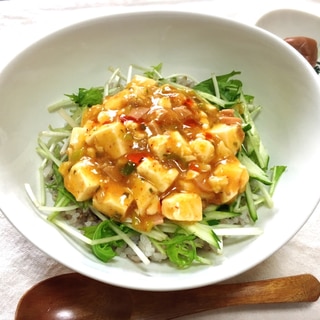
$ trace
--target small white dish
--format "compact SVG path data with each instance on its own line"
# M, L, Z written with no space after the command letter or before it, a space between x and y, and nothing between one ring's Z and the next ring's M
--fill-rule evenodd
M320 17L316 15L306 12L293 9L279 9L277 10L271 11L265 14L256 22L256 26L260 27L282 38L290 37L295 36L303 36L312 38L316 40L320 45Z

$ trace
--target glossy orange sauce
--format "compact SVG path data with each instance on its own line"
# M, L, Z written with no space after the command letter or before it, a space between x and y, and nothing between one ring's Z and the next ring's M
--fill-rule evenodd
M102 104L93 106L83 114L81 126L84 130L81 136L77 137L77 142L68 147L68 161L61 166L60 171L64 177L67 189L77 197L71 174L73 165L85 159L90 165L90 173L97 177L99 186L89 196L95 199L94 204L105 197L107 192L119 193L118 201L122 195L126 210L120 214L111 214L107 209L104 213L119 221L130 219L136 228L146 230L163 221L164 215L161 208L163 199L173 194L180 193L196 194L201 197L202 209L210 203L219 204L232 202L239 193L243 192L248 179L248 173L236 158L236 154L245 138L240 119L235 116L232 109L220 111L214 106L198 96L192 89L181 88L167 84L160 85L153 80L135 76L124 90L112 96L107 96ZM138 179L151 184L150 196L156 197L147 209L139 209L138 191L134 191ZM93 133L117 123L121 129L115 144L107 142L109 150L104 144L104 136L92 138ZM155 180L147 180L151 173L140 170L147 159L154 162L166 171L159 171L155 168ZM162 188L162 181L168 176L170 170L175 178Z

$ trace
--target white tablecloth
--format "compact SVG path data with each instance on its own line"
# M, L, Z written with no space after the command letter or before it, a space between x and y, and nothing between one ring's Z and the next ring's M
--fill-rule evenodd
M278 1L233 0L191 1L167 0L163 1L147 0L102 0L98 1L72 0L38 0L12 0L6 1L0 0L0 70L20 51L31 43L49 33L74 22L108 13L148 8L161 8L205 12L228 17L253 25L260 16L270 10L277 8L289 8L300 9L320 15L320 0ZM6 219L0 211L0 320L14 320L14 314L17 303L25 291L38 282L52 276L72 271L51 259L25 239ZM256 267L230 281L248 281L306 273L311 273L320 279L320 208L318 208L309 220L296 236L280 250L268 259ZM304 303L298 304L240 307L217 310L188 317L183 319L236 319L240 320L261 319L320 320L320 301L313 303Z

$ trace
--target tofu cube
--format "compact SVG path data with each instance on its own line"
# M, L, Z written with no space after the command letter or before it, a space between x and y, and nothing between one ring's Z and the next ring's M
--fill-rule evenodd
M241 164L239 160L235 157L219 163L216 167L213 172L213 178L209 178L208 183L213 187L213 191L218 190L218 185L220 185L221 199L222 203L227 203L233 200L236 196L244 191L249 179L249 175L247 170L245 166Z
M125 89L112 96L108 96L104 101L103 105L105 110L119 110L123 108L130 103L130 100L132 97L142 99L146 98L148 94L148 87L152 87L156 85L156 81L142 76L137 75L133 77L132 81L128 83Z
M160 135L154 136L149 138L148 143L151 150L157 157L161 159L165 159L169 155L175 155L186 161L191 161L197 158L193 155L189 144L178 131L172 131L167 135Z
M78 150L82 148L84 146L85 142L86 135L87 129L83 127L74 127L72 130L70 138L69 146L74 150Z
M118 221L123 221L127 212L127 211L133 200L133 196L129 189L114 182L110 181L102 186L95 194L93 198L93 206L104 214Z
M197 160L204 163L208 163L212 161L214 159L215 153L215 149L213 144L209 141L204 139L198 138L197 139L190 141L190 146L194 155L196 156Z
M181 132L176 131L172 131L170 132L169 145L170 153L176 154L183 159L187 161L195 160L195 158L192 154L192 152L189 144L180 133Z
M234 152L228 148L222 140L220 140L215 146L215 150L216 160L219 161L219 160L234 156Z
M202 221L202 202L201 198L198 194L194 193L176 193L170 195L163 199L162 204L162 214L167 218L171 220L180 221Z
M148 144L150 148L154 155L158 157L159 159L163 159L165 154L169 153L168 152L167 146L168 144L169 136L165 135L155 135L157 136L153 136L148 139Z
M180 178L177 182L177 186L178 190L181 190L181 192L186 193L196 193L200 194L201 191L197 185L198 184L195 184L193 180L181 179Z
M127 100L126 96L129 94L128 90L123 90L114 95L105 97L105 98L103 102L103 106L104 110L114 110L114 111L122 109L127 104Z
M73 194L77 201L85 201L92 198L94 194L100 185L100 177L97 172L95 168L94 164L87 159L84 159L76 163L75 163L64 177L64 183L67 190Z
M217 193L215 194L221 193L225 190L228 185L229 181L227 176L224 175L220 176L215 175L211 175L207 180L208 185L211 187L212 192Z
M159 161L152 159L148 158L144 158L137 168L137 172L143 177L156 187L160 192L166 191L172 184L175 180L179 174L178 170L174 168L168 169L161 165Z
M124 125L118 121L114 123L106 124L102 126L98 129L91 132L86 142L90 145L95 147L97 150L102 149L113 159L117 159L122 156L126 154L130 149L132 143L132 139L126 137L126 129Z
M132 80L127 86L134 85L145 87L151 87L156 85L157 83L156 81L150 78L145 77L141 75L135 75Z
M240 125L239 124L229 125L220 123L215 125L208 131L211 135L213 135L217 137L224 142L225 146L235 155L241 146L242 143L244 138L244 133Z
M143 179L136 175L132 175L130 178L130 185L133 195L133 197L136 203L139 215L146 215L144 214L152 215L160 212L160 201L158 195L158 190L149 182Z

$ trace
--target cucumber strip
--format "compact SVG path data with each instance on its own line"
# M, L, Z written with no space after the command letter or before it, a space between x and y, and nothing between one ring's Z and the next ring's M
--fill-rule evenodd
M205 213L215 211L217 211L219 207L219 205L209 204L204 210L203 212Z
M273 173L272 176L272 182L269 191L270 196L273 196L275 189L276 186L281 176L285 171L287 167L285 166L276 166L272 168Z
M220 249L220 245L221 241L220 239L214 232L210 226L205 224L199 223L189 224L179 223L179 227L180 226L185 230L190 233L195 235L199 238L205 241L209 244L218 249Z
M247 156L243 150L241 150L238 154L238 158L239 160L247 169L250 177L258 180L267 185L271 185L272 182L266 172L262 169L252 160Z
M251 188L250 183L247 183L245 191L245 196L247 204L249 214L251 218L254 222L257 221L258 218L257 211L254 201L252 192Z
M178 228L177 224L175 224L169 221L165 221L165 222L161 224L154 227L154 228L158 229L163 232L166 233L172 234L176 232Z
M205 92L199 91L196 92L205 99L221 107L225 107L229 105L231 105L230 106L234 104L234 102L230 102L217 97L211 94Z
M241 215L241 213L232 212L224 211L220 211L216 210L218 211L206 211L204 212L203 221L215 220L219 220L231 218L237 217Z
M264 184L259 181L256 181L258 185L260 192L261 193L263 197L262 197L264 201L263 201L266 206L266 207L271 208L273 207L273 201L269 191Z
M251 125L251 129L247 131L246 132L246 142L248 150L253 152L257 160L259 165L262 169L266 169L268 168L269 160L269 155L264 146L262 142L258 131L254 122L251 114L249 110L247 102L246 102L244 97L242 95L242 104L243 108L242 117L244 122Z
M131 223L123 223L131 229L136 231L137 232L145 235L149 238L155 239L155 240L159 241L163 241L167 239L168 237L168 235L161 230L155 228L155 227L151 230L147 232L141 231L142 230L137 230L133 227Z

